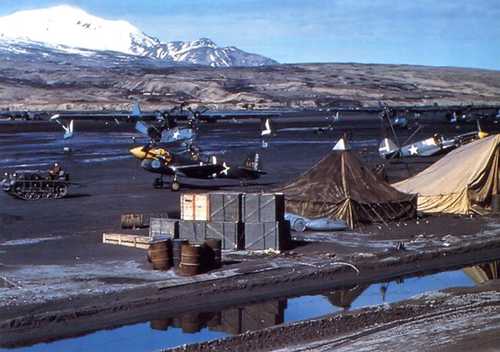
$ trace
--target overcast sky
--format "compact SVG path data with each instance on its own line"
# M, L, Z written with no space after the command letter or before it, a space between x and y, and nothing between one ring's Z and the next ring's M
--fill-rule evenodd
M287 0L69 0L65 1L49 0L0 0L0 15L4 15L23 9L41 8L59 4L69 4L77 6L95 15L110 19L124 19L163 41L180 40L193 40L202 37L210 38L221 46L234 45L244 50L265 55L284 63L301 62L338 62L397 63L490 68L500 70L500 0Z

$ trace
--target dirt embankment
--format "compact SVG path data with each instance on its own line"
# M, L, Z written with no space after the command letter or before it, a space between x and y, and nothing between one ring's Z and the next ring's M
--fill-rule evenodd
M160 312L167 317L198 310L211 311L242 303L303 294L326 289L333 289L388 280L409 275L461 267L500 258L500 238L493 233L476 236L463 236L452 243L435 241L429 241L429 245L414 251L410 244L407 251L389 251L340 255L334 257L326 251L328 246L302 253L299 249L289 255L250 260L214 275L184 282L160 281L120 291L103 294L80 294L36 304L21 301L14 305L5 306L0 309L0 344L6 346L79 335L100 329L143 321ZM350 262L359 269L360 274L337 262Z
M500 281L496 280L480 288L446 290L442 292L425 294L420 297L390 305L378 306L332 315L317 319L278 326L258 331L245 333L237 336L165 350L173 352L230 351L279 351L288 352L311 351L398 351L447 350L451 351L471 349L477 351L495 350L500 340Z

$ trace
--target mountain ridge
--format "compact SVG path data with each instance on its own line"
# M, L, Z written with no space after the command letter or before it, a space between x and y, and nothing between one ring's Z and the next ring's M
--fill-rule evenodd
M225 47L218 47L211 39L203 38L193 41L180 41L162 42L157 38L146 34L138 28L126 21L120 20L108 20L92 15L77 7L66 5L60 5L49 8L19 11L6 16L0 17L0 39L3 43L4 51L7 43L12 48L12 52L21 54L26 53L31 43L40 49L41 45L48 50L57 50L73 54L83 50L90 56L93 52L112 52L162 61L168 64L194 64L215 67L248 66L260 66L278 64L275 60L256 54L246 52L233 46ZM25 49L16 48L17 44Z

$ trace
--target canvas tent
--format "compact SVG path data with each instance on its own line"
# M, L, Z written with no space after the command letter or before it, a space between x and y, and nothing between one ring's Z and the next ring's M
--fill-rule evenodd
M374 173L363 165L363 164L353 152L348 150L333 150L308 171L289 184L279 190L285 194L286 211L295 214L310 218L328 217L334 219L344 219L352 229L361 223L381 222L412 217L416 216L416 195L405 194L397 190L385 182L378 179Z
M393 185L401 192L418 193L418 210L423 212L432 213L440 212L445 213L463 214L480 213L490 206L492 196L499 193L499 152L500 135L495 135L469 143L453 151L423 171L413 177Z

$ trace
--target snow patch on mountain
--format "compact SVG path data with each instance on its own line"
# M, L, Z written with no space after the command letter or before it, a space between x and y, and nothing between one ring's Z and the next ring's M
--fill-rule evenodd
M0 18L0 37L4 51L8 45L13 52L22 53L30 46L43 46L72 54L88 55L95 51L107 51L133 55L172 62L205 65L216 67L239 66L255 66L276 64L277 62L263 56L246 52L234 47L221 48L209 39L205 38L193 41L175 41L163 43L156 38L143 33L140 29L123 20L108 20L89 14L83 10L72 6L60 5L51 8L21 11Z

